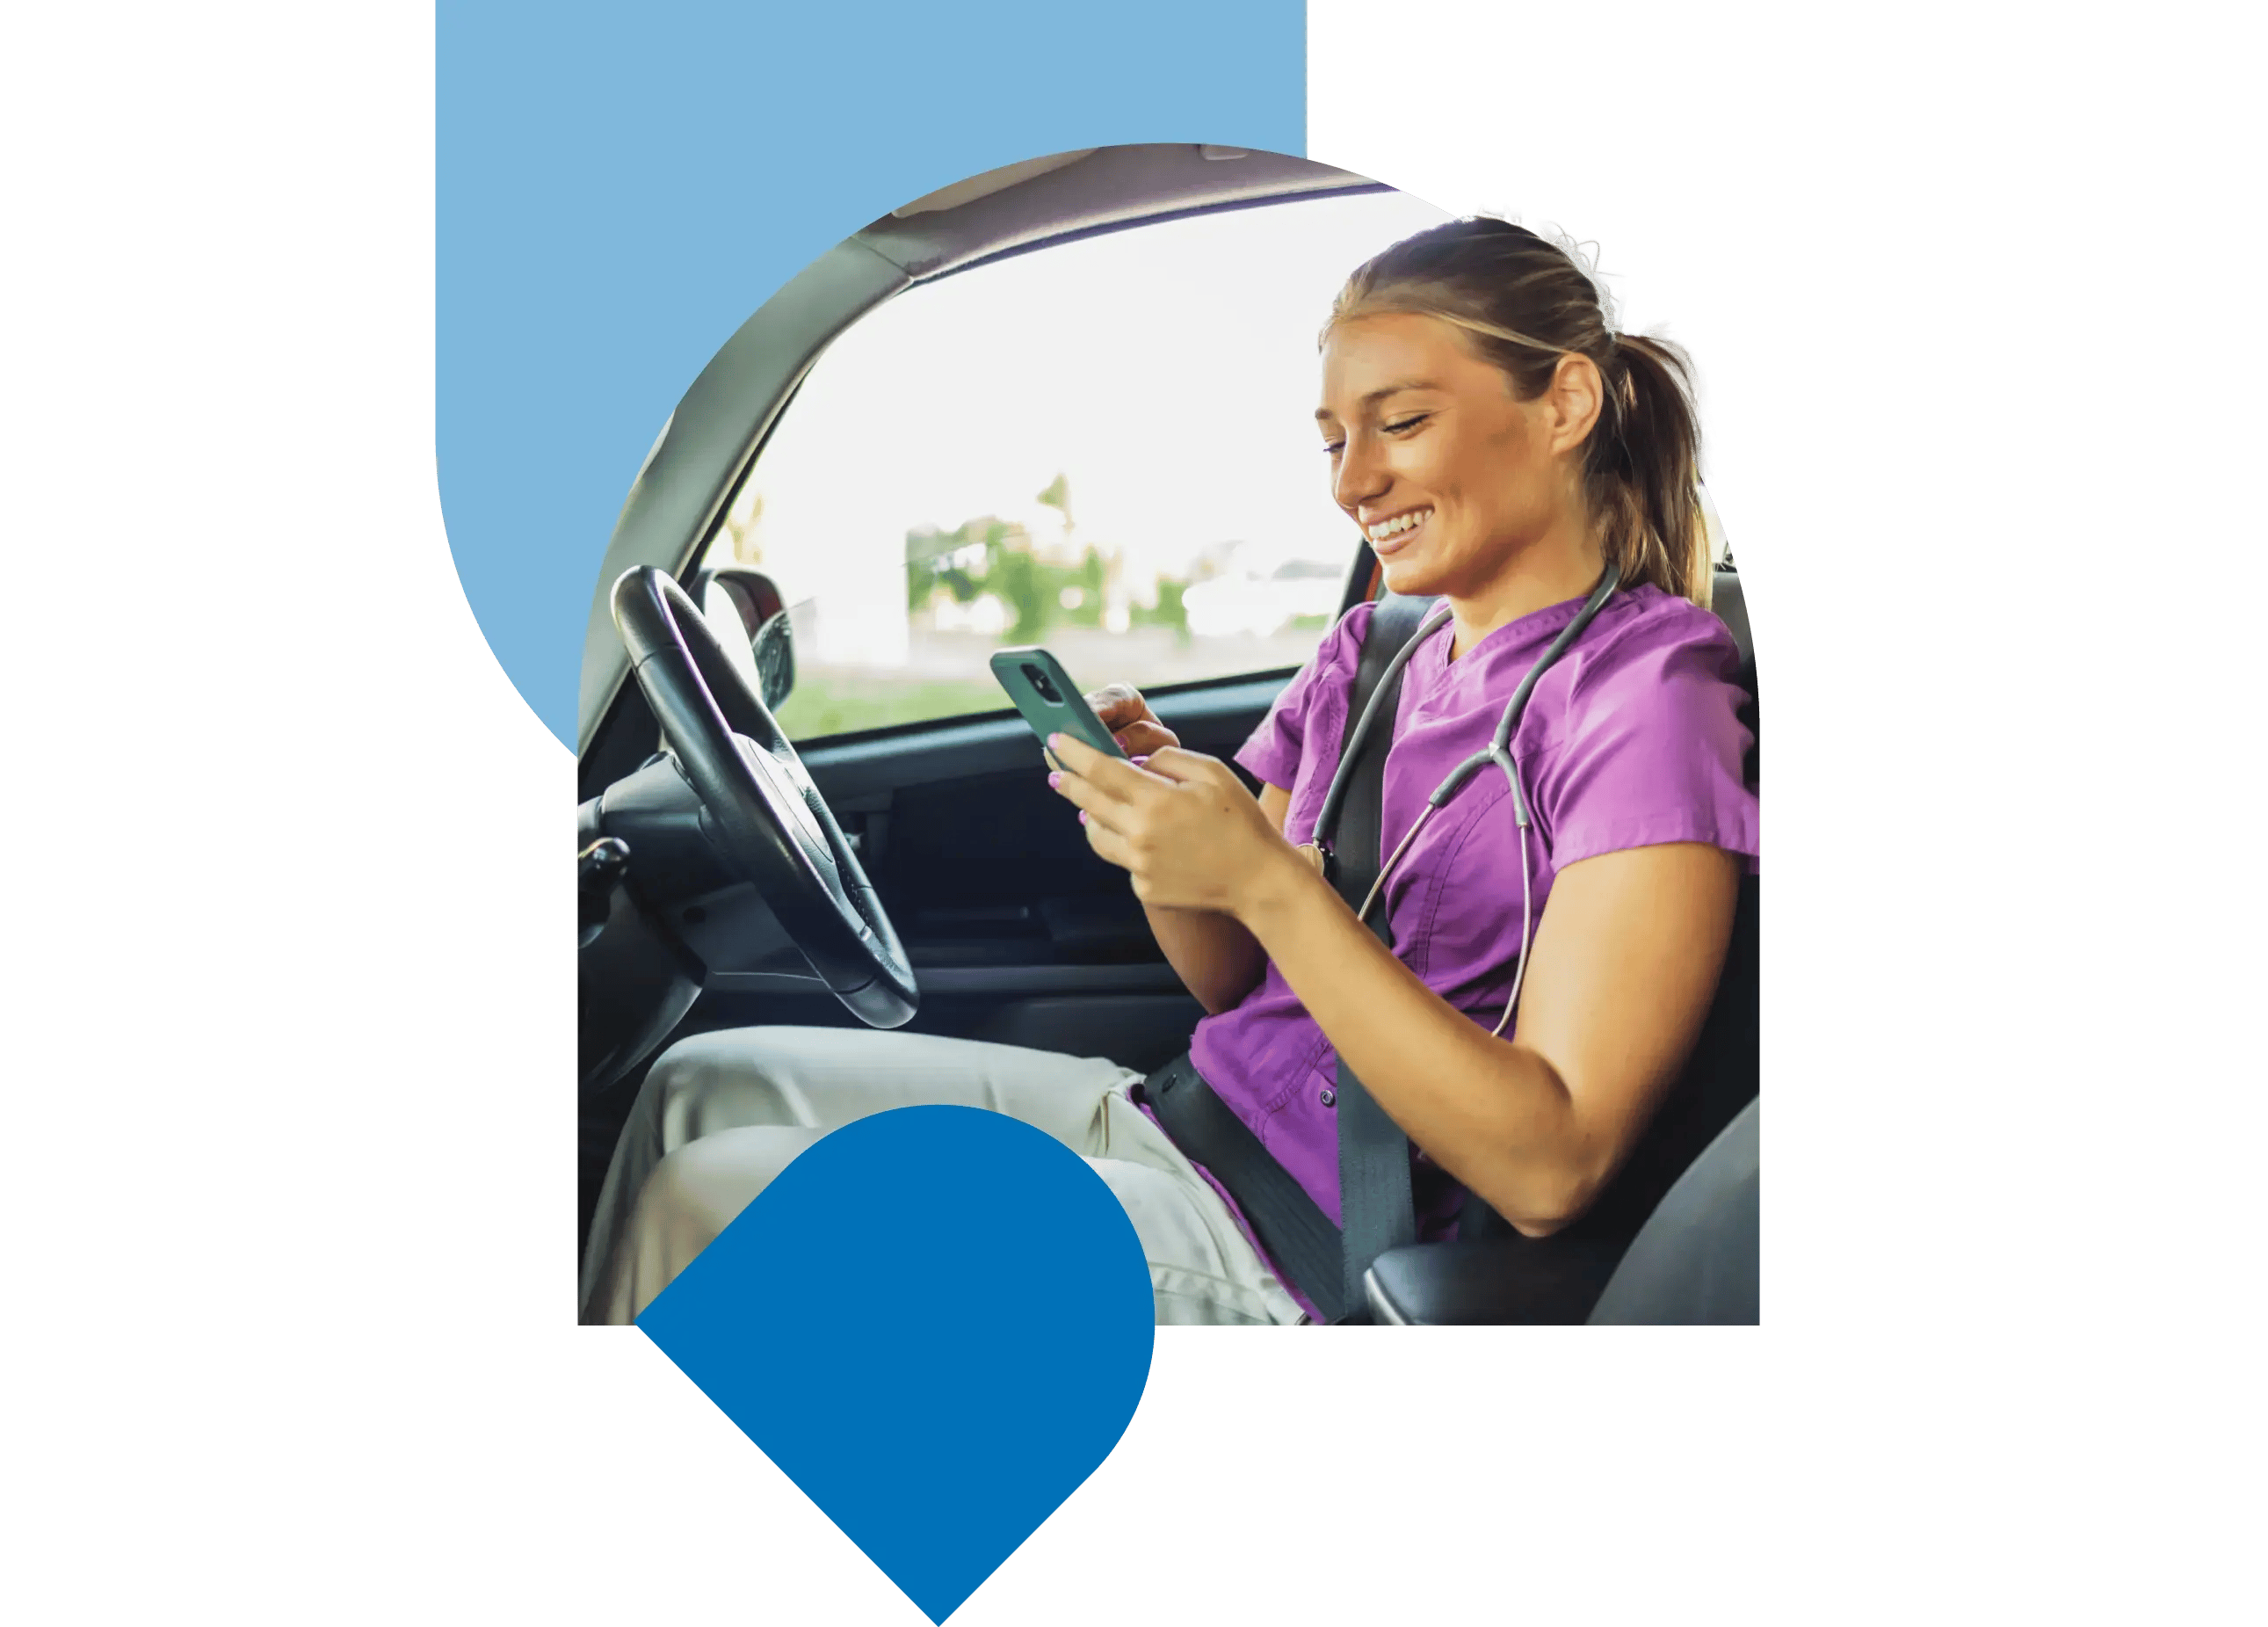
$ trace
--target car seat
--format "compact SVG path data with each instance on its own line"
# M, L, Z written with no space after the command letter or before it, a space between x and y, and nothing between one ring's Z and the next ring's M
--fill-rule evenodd
M1364 1279L1373 1320L1400 1324L1756 1321L1757 1291L1758 886L1754 876L1744 878L1725 966L1694 1054L1631 1159L1589 1211L1563 1231L1543 1240L1502 1235L1409 1246L1381 1254ZM1754 740L1757 734L1756 662L1745 603L1737 573L1720 569L1713 584L1713 605L1740 651L1737 680L1750 699L1742 714ZM1750 785L1756 784L1757 756L1753 744L1744 768Z
M1562 1252L1509 1250L1492 1243L1425 1245L1390 1251L1373 1265L1365 1282L1373 1321L1398 1325L1462 1323L1756 1324L1759 1319L1759 1101L1751 1100L1673 1187L1624 1252L1589 1242Z

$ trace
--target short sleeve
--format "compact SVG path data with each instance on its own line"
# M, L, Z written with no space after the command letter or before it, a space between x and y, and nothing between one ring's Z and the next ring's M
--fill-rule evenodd
M1569 704L1566 734L1535 788L1536 809L1555 869L1602 854L1665 843L1699 842L1747 856L1754 871L1760 849L1758 797L1744 781L1743 761L1752 736L1737 714L1743 695L1730 678L1734 657L1729 639L1711 618L1705 625L1663 631L1579 684Z
M1344 699L1373 609L1368 602L1351 609L1320 645L1314 657L1291 680L1263 720L1236 754L1233 760L1265 783L1289 790L1293 788L1309 742L1325 711L1334 711L1344 728Z

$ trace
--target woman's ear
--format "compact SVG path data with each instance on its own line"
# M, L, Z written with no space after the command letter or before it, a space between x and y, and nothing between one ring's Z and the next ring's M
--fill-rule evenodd
M1587 356L1573 352L1560 356L1545 394L1550 433L1550 448L1554 454L1572 452L1583 445L1596 425L1603 408L1604 382L1597 365Z

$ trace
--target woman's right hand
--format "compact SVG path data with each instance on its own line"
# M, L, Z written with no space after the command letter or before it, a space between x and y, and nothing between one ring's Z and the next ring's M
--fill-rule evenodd
M1129 758L1143 758L1164 748L1180 746L1179 739L1156 715L1142 695L1131 684L1111 684L1092 692L1084 699L1099 721L1111 732Z
M1232 915L1208 911L1174 909L1143 904L1144 912L1168 963L1209 1014L1230 1010L1262 981L1266 959L1253 936ZM1140 692L1130 684L1113 683L1086 695L1087 705L1130 757L1140 762L1160 751L1181 745L1178 736L1160 721ZM1273 786L1262 787L1261 808L1280 833L1289 795Z

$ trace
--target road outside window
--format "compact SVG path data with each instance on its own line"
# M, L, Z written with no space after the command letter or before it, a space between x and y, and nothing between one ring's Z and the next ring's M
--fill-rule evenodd
M1045 643L1087 688L1114 680L1155 686L1296 668L1308 659L1335 613L1358 536L1329 499L1315 409L1318 332L1345 273L1388 242L1444 218L1438 210L1395 193L1295 202L1135 228L1029 253L910 291L864 319L821 356L729 508L703 564L755 566L773 576L789 602L797 646L797 686L779 716L796 740L1006 708L986 660L1002 644Z

